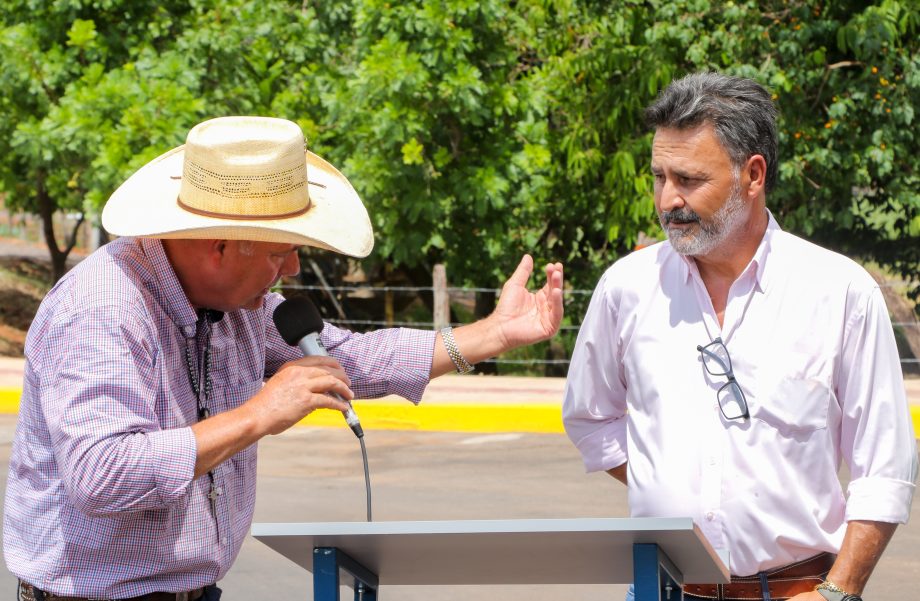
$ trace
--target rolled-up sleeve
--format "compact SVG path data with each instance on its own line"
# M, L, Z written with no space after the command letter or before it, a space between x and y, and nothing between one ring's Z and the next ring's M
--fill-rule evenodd
M391 394L399 395L418 405L429 380L436 332L404 328L385 329L367 333L356 333L327 324L322 333L322 341L331 354L340 362L352 381L352 388L358 398L375 398Z
M843 413L840 444L842 453L850 468L851 480L849 484L846 512L846 520L869 520L896 523L907 523L918 470L916 441L908 409L898 354L888 313L880 290L876 287L853 300L859 304L846 325L840 371L843 375L837 390Z
M610 469L627 462L626 387L618 342L617 311L608 291L609 270L597 286L579 332L567 377L563 406L563 420L566 433L581 453L586 470L590 472Z
M75 506L88 515L101 516L159 508L174 502L184 494L193 477L197 448L191 428L161 429L155 410L158 399L160 373L156 366L158 355L154 334L143 330L145 320L123 307L100 307L87 310L62 313L46 334L47 344L42 357L44 377L35 384L53 444L55 457L64 487Z

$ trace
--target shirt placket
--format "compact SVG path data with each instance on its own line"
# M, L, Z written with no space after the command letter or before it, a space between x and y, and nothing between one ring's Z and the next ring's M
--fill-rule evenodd
M722 495L725 473L724 457L727 436L717 398L713 395L711 407L707 411L712 417L701 421L700 428L709 434L700 441L700 471L701 475L700 490L700 527L711 543L717 548L726 546L724 514L722 507ZM726 343L740 324L752 298L756 281L753 263L746 271L730 288L722 324L720 325L711 300L704 284L695 269L691 270L691 276L706 330L710 340L720 336Z

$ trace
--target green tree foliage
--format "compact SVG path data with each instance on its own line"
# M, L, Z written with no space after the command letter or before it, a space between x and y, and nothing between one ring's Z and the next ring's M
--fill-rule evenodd
M12 0L0 14L0 115L0 181L9 205L46 216L55 210L84 212L92 218L117 184L139 165L180 142L189 125L208 117L230 114L267 114L296 120L305 129L310 147L342 167L367 203L378 235L372 261L426 283L431 264L445 262L454 284L494 286L525 250L542 260L564 260L573 286L590 289L603 269L634 246L640 232L657 233L648 168L651 134L642 122L642 110L672 78L703 68L752 77L771 88L781 112L781 180L767 202L784 227L854 256L875 261L915 278L920 257L920 203L917 172L920 150L913 125L920 92L918 36L920 9L914 1L720 0L529 0L349 1L335 4L282 1ZM583 309L576 304L568 312L577 320Z
M303 91L289 88L304 80L295 76L310 69L310 53L323 46L312 12L277 2L205 2L120 0L36 2L23 0L6 2L0 17L0 84L4 90L0 105L0 182L8 208L25 210L41 216L56 276L61 276L77 232L54 233L51 218L56 211L72 212L96 220L106 199L129 174L157 155L181 143L190 126L207 117L231 114L283 114L285 98Z
M629 249L644 226L655 233L648 166L651 136L641 121L641 111L671 79L693 71L712 70L753 78L771 88L780 111L780 181L767 203L784 227L850 255L889 266L915 281L920 263L920 197L918 193L918 141L912 121L920 100L919 44L920 6L909 2L797 1L712 2L707 0L665 0L613 3L554 0L541 3L538 47L546 54L533 81L546 90L554 196L566 199L553 212L560 225L556 256L564 257L578 287L587 287L617 255Z
M75 212L82 216L97 209L127 174L157 154L160 147L177 143L177 134L202 107L190 88L181 57L170 48L185 2L112 1L92 3L75 0L44 3L11 0L4 5L0 35L0 115L0 180L9 208L26 210L41 216L56 278L63 273L65 261L74 244L76 231L60 235L53 232L51 217L56 211Z
M378 235L377 256L409 269L421 266L428 272L434 262L447 262L454 281L493 283L508 268L508 261L495 261L537 246L543 224L527 219L536 191L549 171L545 121L539 92L530 84L520 62L527 30L525 20L507 2L466 0L420 3L389 3L372 0L354 3L340 31L341 55L335 72L325 87L321 102L334 129L322 132L315 143L349 174L369 205Z
M767 203L784 227L847 254L886 265L915 281L920 267L920 181L915 113L920 103L920 7L916 2L792 1L707 2L691 1L661 3L647 34L650 43L660 49L662 60L677 65L677 72L710 69L751 77L770 87L780 111L780 181ZM914 286L913 295L917 298L920 287Z

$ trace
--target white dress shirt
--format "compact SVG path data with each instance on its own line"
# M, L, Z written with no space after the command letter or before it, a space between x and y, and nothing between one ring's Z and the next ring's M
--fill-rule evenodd
M692 517L716 549L729 551L731 573L742 577L828 551L838 552L849 519L906 523L917 474L917 452L892 328L880 288L857 263L780 230L771 214L767 231L752 261L730 288L722 327L694 262L676 253L667 241L635 252L610 266L597 286L579 334L568 375L563 412L566 432L581 452L587 471L607 470L628 461L628 495L632 517ZM735 376L747 399L750 420L725 420L715 395L727 378L707 374L697 348L721 336L729 352ZM845 493L837 477L841 459L849 466L851 479Z

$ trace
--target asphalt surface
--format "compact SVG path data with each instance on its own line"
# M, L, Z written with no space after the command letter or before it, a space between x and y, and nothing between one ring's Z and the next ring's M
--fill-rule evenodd
M605 474L584 474L579 454L563 434L480 434L368 430L366 436L373 494L373 514L376 521L606 517L627 517L625 488ZM351 432L343 428L296 428L261 441L255 522L363 521L366 517L365 494L360 449ZM226 601L240 601L265 598L312 599L312 575L252 538L246 541L233 568L220 583ZM380 599L408 601L565 600L606 601L623 599L625 586L522 586L382 587ZM900 527L876 570L864 597L871 601L902 601L918 598L904 593L906 587L913 591L920 579L920 507L915 503L910 525ZM0 470L6 474L16 417L3 414L0 418ZM0 591L15 591L15 579L4 569L0 575Z

